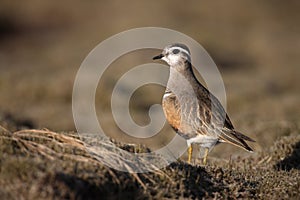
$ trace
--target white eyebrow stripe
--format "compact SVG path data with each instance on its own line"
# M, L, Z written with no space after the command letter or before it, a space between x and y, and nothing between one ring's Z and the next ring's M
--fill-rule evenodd
M178 47L174 46L176 47L171 47L170 50L173 51L174 49L178 49L183 52L190 56L190 54L187 50L180 47Z
M163 96L163 98L165 98L173 94L171 93L165 93Z

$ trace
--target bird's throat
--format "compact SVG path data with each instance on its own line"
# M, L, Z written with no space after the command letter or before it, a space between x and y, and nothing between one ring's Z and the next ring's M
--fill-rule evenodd
M176 67L170 67L170 72L169 79L167 84L167 88L175 93L177 92L179 94L184 92L185 93L189 91L193 91L198 82L194 74L191 66L180 66Z

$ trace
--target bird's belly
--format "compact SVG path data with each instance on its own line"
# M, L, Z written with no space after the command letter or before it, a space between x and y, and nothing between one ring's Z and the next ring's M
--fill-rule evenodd
M209 148L213 147L218 141L218 138L216 137L205 135L200 134L202 135L198 135L195 137L191 138L187 140L187 145L189 146L194 143L197 144L198 144L202 147L211 149Z

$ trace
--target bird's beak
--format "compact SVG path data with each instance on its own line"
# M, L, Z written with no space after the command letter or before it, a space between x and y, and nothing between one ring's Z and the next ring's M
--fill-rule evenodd
M153 60L155 60L163 58L164 56L165 55L161 54L159 55L158 55L154 57L153 56Z

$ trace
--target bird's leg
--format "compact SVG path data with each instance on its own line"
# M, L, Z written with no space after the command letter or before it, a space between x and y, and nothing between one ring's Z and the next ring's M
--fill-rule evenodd
M205 150L203 160L203 164L206 165L207 161L208 151L209 153L209 148L205 148Z
M191 164L192 155L192 151L193 151L192 145L191 144L188 148L188 163Z

